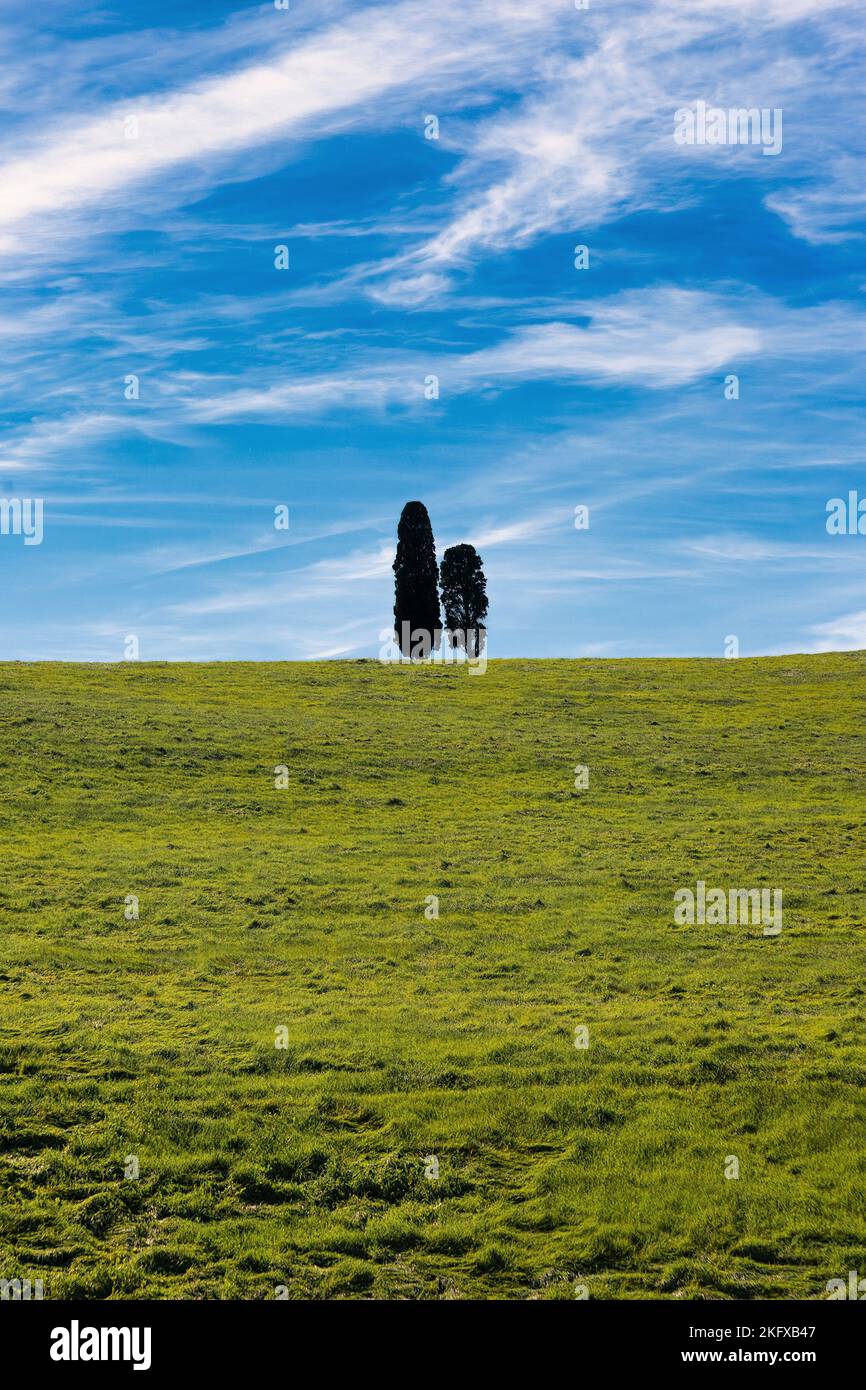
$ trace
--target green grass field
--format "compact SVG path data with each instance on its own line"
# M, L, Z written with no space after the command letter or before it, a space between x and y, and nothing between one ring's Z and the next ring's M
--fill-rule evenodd
M0 950L0 1276L42 1278L47 1298L272 1298L282 1284L292 1298L574 1298L576 1281L594 1298L824 1298L827 1279L866 1269L866 929L866 653L753 660L503 661L474 677L459 668L385 667L379 664L0 665L3 850ZM783 888L784 931L770 939L756 926L674 926L673 892L698 880L726 886ZM576 764L590 767L589 789L574 789ZM139 897L139 920L124 919L128 894ZM439 919L424 917L428 895L439 896ZM575 1027L589 1028L589 1048L575 1047ZM127 1155L138 1158L138 1179L123 1176ZM276 789L274 767L285 764L289 786ZM724 1176L730 1155L739 1159L739 1179Z

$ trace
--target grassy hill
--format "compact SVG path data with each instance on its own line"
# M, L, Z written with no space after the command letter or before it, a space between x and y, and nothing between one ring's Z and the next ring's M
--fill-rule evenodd
M47 1297L270 1297L284 1284L292 1297L574 1298L576 1280L595 1298L822 1298L826 1279L866 1270L866 928L866 653L754 660L498 661L484 673L373 664L0 665L3 867L0 906L0 1277L42 1277ZM754 926L674 926L673 892L700 879L723 886L783 888L784 931L773 939ZM575 790L575 765L590 767L589 788ZM123 916L130 894L139 897L138 921ZM127 1155L139 1160L139 1178L124 1178ZM589 1028L589 1048L574 1046L577 1026ZM439 919L424 917L430 895L439 897ZM288 787L275 788L276 766L288 767Z

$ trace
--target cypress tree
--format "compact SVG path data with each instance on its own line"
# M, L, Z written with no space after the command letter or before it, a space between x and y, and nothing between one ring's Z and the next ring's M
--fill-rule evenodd
M486 579L483 572L481 560L473 545L461 544L445 549L441 567L441 589L446 625L452 646L465 647L468 657L477 657L483 649L486 631L482 621L488 613L488 600L486 592Z
M433 533L427 509L420 501L410 501L403 507L398 526L398 544L394 563L395 587L394 619L396 639L404 656L429 656L432 650L439 647L441 632L440 606L438 592L438 570Z

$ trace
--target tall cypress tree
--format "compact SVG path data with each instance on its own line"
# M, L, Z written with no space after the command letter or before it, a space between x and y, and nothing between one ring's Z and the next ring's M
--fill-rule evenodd
M428 656L433 649L439 647L441 623L438 590L438 570L433 533L427 509L420 501L410 501L403 507L398 526L398 544L394 563L395 587L394 620L396 637L403 655Z
M441 568L441 589L447 629L453 646L465 647L468 656L477 657L484 648L486 631L482 621L489 612L485 578L480 557L472 545L463 543L449 548L444 553Z

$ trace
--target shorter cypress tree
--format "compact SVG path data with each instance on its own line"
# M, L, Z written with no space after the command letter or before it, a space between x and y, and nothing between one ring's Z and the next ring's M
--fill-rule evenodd
M482 623L488 612L488 603L485 578L480 557L471 544L460 544L449 548L444 553L440 571L441 591L447 629L452 646L464 647L469 657L477 657L483 649L486 639L486 629Z

